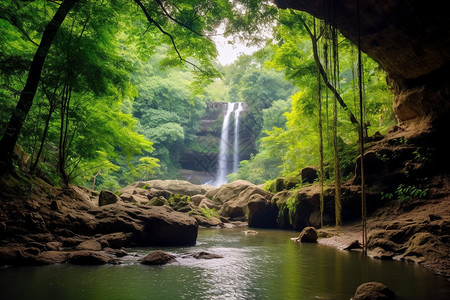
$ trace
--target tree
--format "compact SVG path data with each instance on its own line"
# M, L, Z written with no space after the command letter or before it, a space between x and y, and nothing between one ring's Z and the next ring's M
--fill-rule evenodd
M228 1L179 1L175 2L159 0L150 2L135 0L127 3L135 3L143 13L147 21L152 27L150 31L161 39L162 43L167 43L173 45L165 63L170 64L186 63L197 69L197 79L201 82L210 82L211 77L218 76L217 71L212 66L209 60L216 53L213 43L206 38L207 32L212 30L225 20L229 20L227 30L246 28L250 31L258 29L256 23L251 21L257 18L261 21L268 20L276 9L263 1L235 1L237 5L241 4L246 14L239 14ZM57 9L52 20L46 25L37 50L34 56L24 89L7 125L0 143L0 152L2 171L13 172L12 158L14 146L17 142L22 128L31 108L38 86L45 60L58 30L68 14L78 3L81 9L90 2L70 0L63 0ZM125 5L122 1L112 1L108 3L117 9L112 11L116 15L123 10L129 13L128 18L134 17L136 22L141 24L140 16L135 18L130 9L123 9ZM91 19L101 22L99 18L94 14ZM194 62L189 61L184 57L191 57ZM182 37L176 40L177 36Z
M14 147L16 145L19 135L33 102L34 97L36 92L44 63L50 48L59 28L69 12L78 1L76 0L65 0L58 8L53 18L44 29L41 41L35 54L31 65L27 80L15 109L12 113L9 123L7 125L0 143L0 172L13 172L13 165L12 163Z

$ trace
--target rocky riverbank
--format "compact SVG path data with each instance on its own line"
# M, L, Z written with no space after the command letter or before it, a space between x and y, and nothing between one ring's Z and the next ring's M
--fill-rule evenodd
M378 209L367 220L368 234L368 255L375 259L386 259L403 260L418 264L439 275L450 278L450 246L449 242L450 232L450 197L424 200L412 200L407 204L392 202L385 207ZM362 231L361 221L343 225L339 228L329 227L319 230L319 243L325 245L337 248L341 250L361 251Z
M183 246L196 244L198 226L215 227L249 226L256 228L302 229L306 226L313 226L317 220L317 189L313 186L271 193L247 181L236 181L217 188L194 185L184 181L156 181L137 182L114 193L104 191L98 193L88 189L74 186L64 189L56 188L35 177L24 178L6 177L1 179L0 200L0 265L28 265L60 263L91 264L120 263L120 257L127 255L122 247L151 246ZM445 277L450 277L449 251L450 213L450 187L448 178L434 178L429 193L433 196L426 199L411 199L401 202L396 200L390 201L384 206L374 209L368 220L368 247L370 257L381 259L399 259L417 263ZM354 242L352 248L357 251L361 238L361 230L358 218L352 220L348 214L345 225L337 229L331 224L319 231L319 243L342 249ZM349 187L347 191L355 191L355 195L347 194L348 199L357 199L357 187ZM283 180L278 180L277 187L287 186Z

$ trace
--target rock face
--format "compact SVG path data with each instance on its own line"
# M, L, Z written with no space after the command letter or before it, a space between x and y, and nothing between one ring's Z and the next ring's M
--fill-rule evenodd
M442 159L441 170L448 170L450 162L446 157L445 148L445 142L450 126L450 91L449 87L450 77L450 54L448 50L450 46L450 21L444 2L405 1L387 0L382 3L376 0L360 1L360 7L358 12L355 0L339 0L333 1L319 0L315 1L305 0L275 0L279 8L291 8L308 12L316 17L323 19L329 18L335 12L336 19L335 24L341 33L356 44L360 36L362 50L377 61L387 71L389 80L394 93L393 106L399 125L398 133L410 139L420 139L423 145L437 149L436 155ZM360 26L357 25L359 15Z
M196 219L188 215L176 211L166 206L142 206L121 201L101 206L95 206L88 193L84 194L82 190L64 189L58 189L36 178L31 178L29 182L20 184L27 184L31 187L26 196L13 191L19 188L16 183L0 178L0 214L2 222L0 224L0 265L21 265L71 262L77 264L92 264L115 263L115 257L126 255L120 248L138 246L183 246L194 245L197 237L198 225Z

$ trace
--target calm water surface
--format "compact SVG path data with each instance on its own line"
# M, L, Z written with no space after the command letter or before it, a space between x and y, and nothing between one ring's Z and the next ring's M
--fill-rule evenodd
M0 269L0 299L10 300L43 299L93 299L98 300L159 299L350 299L359 284L369 281L383 282L396 292L399 299L450 299L450 283L443 278L434 275L420 267L413 264L394 261L381 261L362 257L357 253L351 253L316 244L302 244L291 241L299 233L273 230L258 230L258 235L245 235L242 229L200 229L196 247L162 249L178 256L177 263L157 267L140 265L137 260L156 248L127 249L132 255L125 257L124 264L116 266L76 266L68 264L39 267L32 267ZM222 255L223 259L197 260L193 258L180 258L184 254L193 253L200 251L206 251Z

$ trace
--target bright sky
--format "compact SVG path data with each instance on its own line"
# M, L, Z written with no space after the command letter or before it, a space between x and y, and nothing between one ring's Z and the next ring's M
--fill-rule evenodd
M244 43L240 42L234 42L232 45L227 42L233 40L230 38L228 39L222 36L215 36L212 38L215 43L218 51L218 57L217 59L220 64L224 66L233 63L239 56L244 54L248 55L251 54L259 49L257 46L247 47Z

